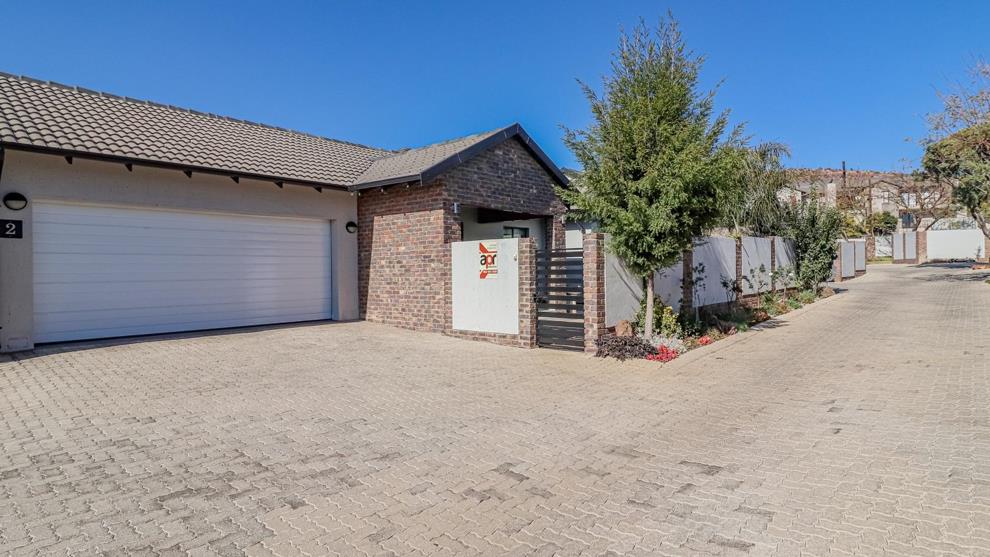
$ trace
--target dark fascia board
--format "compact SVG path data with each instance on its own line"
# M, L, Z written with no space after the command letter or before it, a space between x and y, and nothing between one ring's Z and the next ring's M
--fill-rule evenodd
M391 178L351 186L351 191L358 191L373 188L405 183L428 183L445 172L467 161L477 155L510 139L518 137L524 146L551 175L559 185L566 186L569 181L563 173L527 134L520 124L516 123L465 149L439 162L417 174Z
M155 160L94 153L66 149L46 147L7 142L1 142L0 146L6 149L101 161L122 164L132 164L140 166L188 171L204 174L217 175L230 177L235 176L243 178L269 182L283 182L284 184L326 188L342 191L348 191L348 187L343 185L277 176L266 175L248 172L175 163Z
M415 174L404 176L384 179L371 182L366 182L347 188L351 191L361 191L374 188L407 183L415 183L421 181L421 174Z

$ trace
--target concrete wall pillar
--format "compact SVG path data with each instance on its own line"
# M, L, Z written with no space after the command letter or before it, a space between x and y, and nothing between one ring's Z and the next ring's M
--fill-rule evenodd
M596 340L606 333L605 292L605 235L601 233L588 233L583 236L583 288L584 310L584 344L586 353L593 354L597 352Z
M918 230L916 234L916 242L917 256L916 263L921 264L928 262L927 251L927 230Z

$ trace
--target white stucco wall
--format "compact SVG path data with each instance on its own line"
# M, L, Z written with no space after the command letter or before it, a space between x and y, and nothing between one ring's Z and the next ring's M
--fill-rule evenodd
M984 257L985 242L982 232L978 229L964 229L960 230L928 230L927 235L927 259L933 261L942 260L960 260L975 259Z
M606 272L606 326L611 327L621 320L633 321L640 307L645 290L643 279L630 272L621 259L607 251L605 264ZM682 293L683 265L680 259L676 264L657 272L654 281L655 302L672 307L675 312L680 310Z
M703 273L695 272L695 281L704 281L695 295L695 307L728 302L730 298L730 292L725 289L721 283L723 279L734 281L736 272L735 265L735 239L723 237L710 237L695 246L693 256L693 266L696 270L700 265L704 265Z
M121 164L75 158L71 165L59 156L7 150L0 180L0 195L16 190L28 197L29 205L25 210L14 212L0 206L0 218L24 220L24 239L0 240L0 351L29 349L33 344L33 291L32 208L35 201L57 201L120 206L188 210L253 215L306 217L331 220L332 252L332 274L334 319L358 319L358 286L357 235L345 232L345 222L357 220L356 198L345 192L324 189L321 193L309 187L286 184L282 190L270 182L247 179L235 183L228 177L194 173L191 179L178 170L152 168L135 165L131 173Z
M850 240L854 247L855 263L855 271L866 271L866 240L863 239Z
M855 276L855 247L853 242L843 240L839 240L839 256L841 260L841 269L843 278L847 278Z
M597 231L597 224L584 222L565 222L565 249L578 249L583 248L583 237L585 233Z
M498 274L482 279L480 275L480 260L479 240L451 243L452 291L452 326L454 330L515 334L519 334L519 280L518 263L519 239L492 240L497 246Z
M742 237L742 272L744 276L748 277L750 281L742 280L743 294L752 294L757 292L763 282L765 291L771 289L770 280L772 270L771 249L771 239L760 237Z
M796 255L793 240L780 237L774 237L775 246L776 266L777 269L789 268L793 271L796 267Z
M620 258L610 252L606 246L605 279L606 303L606 326L611 327L621 320L633 320L640 306L644 292L643 279L630 272Z

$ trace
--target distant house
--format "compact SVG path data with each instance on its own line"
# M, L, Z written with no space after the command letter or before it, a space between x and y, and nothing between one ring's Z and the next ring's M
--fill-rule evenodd
M794 203L807 199L817 199L830 206L837 207L863 220L873 213L887 212L898 217L899 228L907 229L926 228L943 219L965 217L965 213L952 207L951 191L945 186L918 180L913 176L905 173L821 168L817 169L792 169L794 177L792 184L780 192L779 196L784 202Z

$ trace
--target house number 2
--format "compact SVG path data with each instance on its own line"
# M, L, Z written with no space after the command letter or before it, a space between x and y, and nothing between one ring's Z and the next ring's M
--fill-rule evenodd
M23 238L23 221L19 220L10 220L0 219L0 238Z

